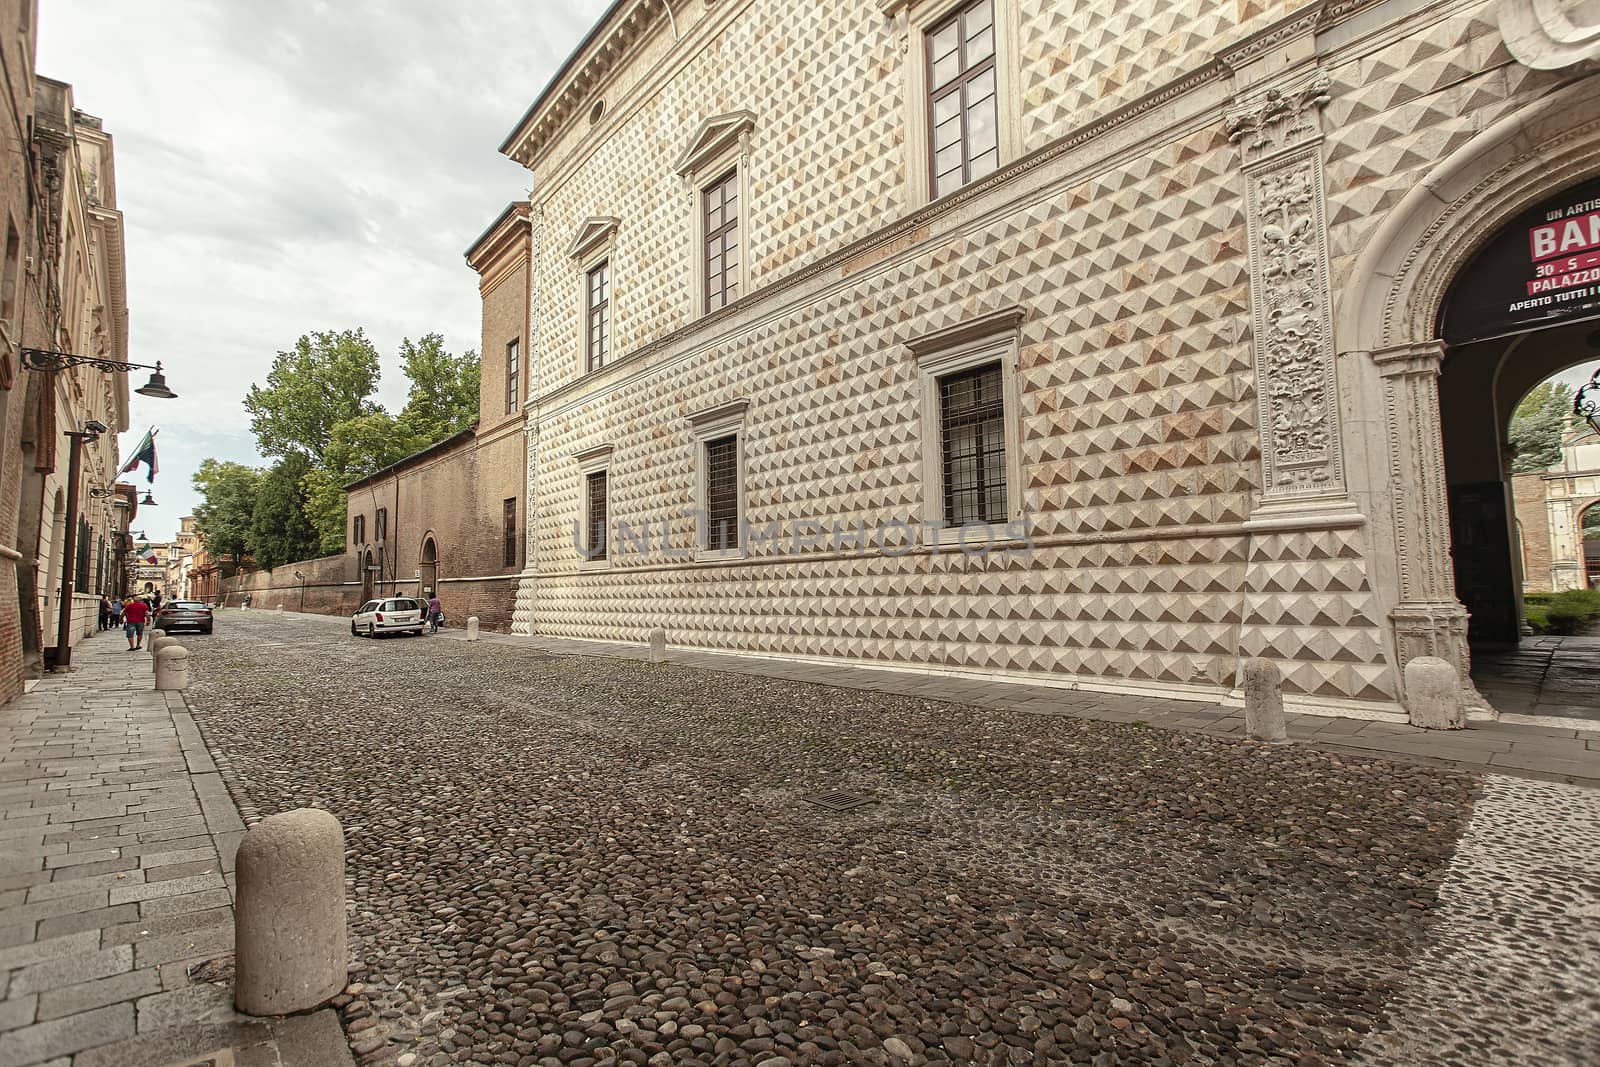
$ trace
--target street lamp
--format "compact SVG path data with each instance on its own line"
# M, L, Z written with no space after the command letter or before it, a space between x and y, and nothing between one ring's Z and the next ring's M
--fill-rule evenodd
M139 502L141 506L155 506L157 502L155 502L151 493L148 489L144 496Z
M56 651L54 670L61 672L70 670L72 605L77 534L78 489L81 473L83 443L110 431L108 426L97 420L89 420L81 431L66 431L64 435L71 439L62 570L61 601L59 606ZM142 395L167 399L177 396L168 388L160 363L149 365L43 349L23 347L19 349L19 362L25 369L52 374L77 366L90 366L109 373L125 372L135 369L149 369L153 371L147 384L135 391Z
M1585 420L1593 432L1600 435L1600 369L1597 369L1588 383L1579 389L1574 399L1573 414Z

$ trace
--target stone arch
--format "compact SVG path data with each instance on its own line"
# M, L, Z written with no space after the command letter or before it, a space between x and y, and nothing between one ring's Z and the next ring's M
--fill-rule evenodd
M430 595L436 595L438 591L439 560L436 539L431 529L424 535L419 553L419 593L425 598Z
M46 556L47 564L47 576L44 594L50 606L50 614L60 610L61 583L63 579L61 552L64 544L66 521L65 490L58 487L54 497L51 514L50 541Z
M366 549L360 558L361 562L361 597L363 605L374 598L374 559L371 549Z
M1444 349L1437 332L1439 314L1452 283L1480 249L1517 215L1554 192L1600 174L1600 78L1586 78L1564 86L1494 122L1442 160L1389 210L1340 284L1335 306L1335 335L1342 394L1375 432L1345 437L1353 491L1371 522L1375 577L1389 622L1397 673L1415 656L1438 656L1456 665L1474 713L1491 716L1495 713L1471 685L1467 611L1458 598L1455 583L1439 388Z

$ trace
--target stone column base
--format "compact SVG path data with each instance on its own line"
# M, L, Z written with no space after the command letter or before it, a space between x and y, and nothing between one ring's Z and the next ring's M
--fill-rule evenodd
M1476 720L1496 720L1500 714L1476 689L1470 674L1471 663L1467 632L1470 615L1458 601L1438 602L1403 602L1391 612L1390 618L1395 638L1397 671L1403 682L1407 663L1419 657L1432 657L1444 660L1455 668L1459 676L1468 719Z

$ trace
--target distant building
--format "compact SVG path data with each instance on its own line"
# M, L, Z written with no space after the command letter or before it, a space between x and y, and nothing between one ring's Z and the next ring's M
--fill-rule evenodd
M1596 560L1600 560L1600 539L1585 541L1583 535L1584 516L1600 502L1600 437L1581 424L1564 434L1561 460L1546 471L1513 475L1515 507L1521 553L1522 588L1526 592L1546 592L1598 587Z

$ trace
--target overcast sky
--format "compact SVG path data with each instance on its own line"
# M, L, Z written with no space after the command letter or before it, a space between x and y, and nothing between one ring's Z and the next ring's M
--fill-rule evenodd
M167 539L198 501L189 479L204 456L258 463L241 400L250 382L263 379L275 354L307 331L362 326L384 356L383 402L396 409L406 388L395 354L402 338L438 331L455 352L479 346L477 280L461 253L511 200L527 195L528 172L495 149L607 5L606 0L272 0L47 0L41 7L38 72L73 84L76 107L102 118L115 143L118 206L125 216L132 361L164 363L177 401L132 397L132 432L121 439L125 456L149 424L160 427L156 508L141 507L135 524L153 539Z
M479 346L477 281L461 253L512 199L527 195L527 171L496 153L496 147L607 5L606 0L216 0L50 0L42 5L38 72L73 84L76 107L101 117L115 140L118 206L125 212L132 360L165 364L177 401L132 397L132 431L121 440L125 456L149 424L160 427L156 508L141 507L136 524L154 540L168 539L198 500L189 479L205 456L259 463L241 402L249 383L263 379L275 354L307 331L363 327L385 358L381 400L397 410L406 386L395 355L401 338L439 331L453 352ZM1592 367L1562 377L1585 380Z

